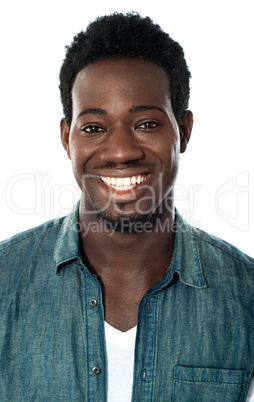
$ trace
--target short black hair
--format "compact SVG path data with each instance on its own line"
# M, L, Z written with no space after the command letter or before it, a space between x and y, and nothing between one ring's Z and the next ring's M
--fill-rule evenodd
M59 89L66 123L70 127L72 119L72 90L73 84L78 73L86 66L94 62L106 59L123 58L131 58L144 60L153 62L166 70L169 78L172 107L176 120L180 124L188 107L190 91L189 83L191 75L185 60L183 50L179 43L175 41L148 17L142 17L137 13L133 12L128 14L116 13L100 17L89 24L86 31L82 31L75 36L72 43L66 47L66 54L60 72L60 82Z

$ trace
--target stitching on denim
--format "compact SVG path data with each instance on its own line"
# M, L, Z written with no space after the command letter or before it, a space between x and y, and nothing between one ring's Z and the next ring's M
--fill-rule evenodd
M156 373L157 361L158 340L158 324L157 326L158 320L159 309L158 306L160 297L160 293L157 293L156 298L156 309L155 316L156 318L155 329L154 333L156 334L156 345L154 349L154 357L153 374L153 378L151 390L151 395L153 399L151 400L154 400L154 388L156 376L155 373Z
M88 303L86 302L87 290L87 281L83 279L83 301L85 313L84 321L85 325L86 340L86 345L87 349L86 353L87 359L87 373L89 373L85 376L86 384L86 396L89 397L90 386L89 379L90 358L89 354L88 345L88 339L89 341L88 332Z
M199 249L197 237L195 232L193 229L192 233L193 241L194 241L196 257L198 261L199 269L199 280L200 280L205 284L203 285L207 286L204 276L204 272L203 271L201 262L200 258L200 254Z
M79 255L75 254L71 256L70 256L66 259L64 259L57 263L59 264L56 265L60 265L65 262L69 262L71 260L75 258L78 258L78 256Z
M190 283L182 279L182 277L180 277L180 281L185 284L196 289L203 289L206 287L203 286L201 287Z
M218 381L206 380L208 381L198 380L199 381L191 380L186 380L182 378L180 378L176 376L175 379L175 381L187 382L194 383L210 383L225 384L234 385L238 385L242 386L242 385L246 384L246 381L241 382L232 382Z
M179 275L180 281L185 284L191 287L198 289L203 289L207 288L207 285L205 281L205 285L202 285L202 287L198 285L195 285L186 281L187 280L183 280L181 273L181 271L177 270L176 269L176 273L180 274Z
M189 225L188 228L190 233L191 243L192 250L194 250L195 256L194 254L196 268L195 273L195 282L197 282L197 278L199 283L190 283L190 282L183 279L181 271L182 270L177 267L175 268L175 272L177 272L179 276L181 282L187 285L197 289L202 289L207 288L207 285L201 262L200 257L199 247L197 237L193 227Z
M104 399L105 401L107 397L108 388L107 375L107 368L106 370L107 364L107 354L104 352L106 352L105 335L105 325L104 323L105 319L104 315L103 308L100 309L101 321L100 319L103 328L102 330L104 339L104 343L102 347L103 365L103 369L101 374L103 374L104 378L104 382L106 385L106 387L103 387ZM98 281L98 279L96 284L98 288L99 296L99 304L102 305L103 305L102 300L103 299L102 290Z

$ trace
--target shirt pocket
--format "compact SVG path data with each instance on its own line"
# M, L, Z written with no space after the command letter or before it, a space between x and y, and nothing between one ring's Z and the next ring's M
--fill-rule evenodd
M247 383L249 374L248 370L239 370L207 368L187 367L176 365L174 372L174 385L172 402L217 402L221 401L226 402L234 402L243 401L245 388Z

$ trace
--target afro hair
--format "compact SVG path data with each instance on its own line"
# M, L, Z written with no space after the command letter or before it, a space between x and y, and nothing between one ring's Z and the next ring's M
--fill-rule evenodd
M190 91L189 85L190 77L190 73L184 57L183 48L148 17L143 18L138 14L133 12L128 14L116 13L98 18L89 24L86 31L82 31L75 36L72 43L66 47L66 54L60 72L60 82L59 89L66 123L70 127L72 119L72 90L73 84L78 73L86 66L94 62L106 59L123 58L130 58L146 60L154 63L165 69L168 75L170 84L170 93L173 111L179 125L180 124L188 107Z

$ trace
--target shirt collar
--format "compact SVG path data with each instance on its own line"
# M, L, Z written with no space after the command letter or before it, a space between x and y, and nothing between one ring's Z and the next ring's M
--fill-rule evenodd
M79 214L79 206L80 202L78 201L71 210L70 214L65 217L56 242L54 253L54 258L56 265L56 273L59 273L61 269L65 263L74 259L80 258L79 243L79 222L78 218Z
M159 283L161 288L165 287L172 279L175 273L178 273L180 281L186 285L193 287L202 289L207 287L201 262L196 229L190 225L184 220L175 208L175 245L171 263L165 275Z
M178 273L180 281L186 285L198 288L205 288L207 287L201 263L197 237L197 235L194 228L187 223L176 210L175 228L176 232L175 241L175 245L171 263L166 273L162 279L150 289L149 293L152 293L166 286L172 279L174 274ZM64 220L56 244L54 254L56 265L56 272L58 273L66 262L76 259L81 259L79 247L79 222L78 218L79 212L79 201L74 206L71 212Z
M175 271L179 273L179 277L181 281L187 285L198 288L206 288L207 286L205 279L201 262L200 253L198 243L198 237L195 228L188 224L180 215L176 210L176 223L179 228L176 229L178 234L177 239L178 243L176 249L177 254L176 259L179 262L176 265Z

